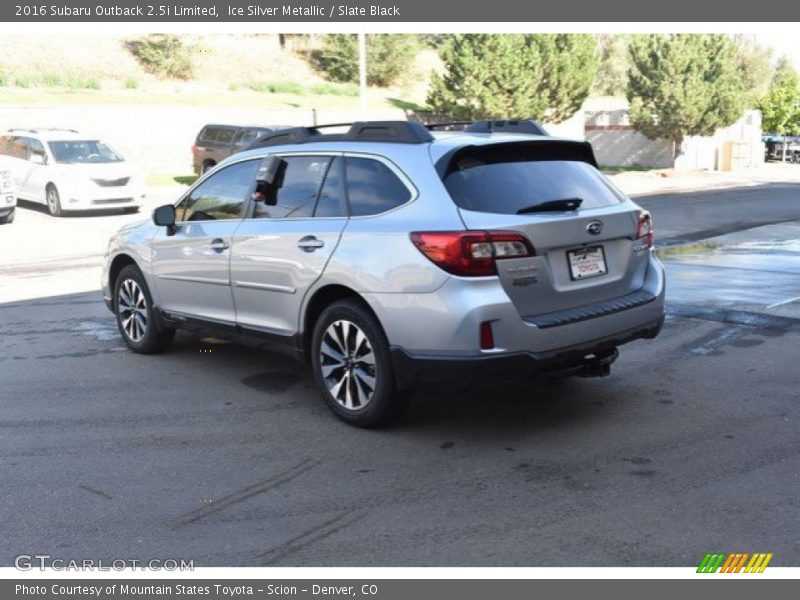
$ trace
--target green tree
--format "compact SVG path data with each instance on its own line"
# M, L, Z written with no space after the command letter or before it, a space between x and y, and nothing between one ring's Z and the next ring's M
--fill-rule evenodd
M785 135L791 135L800 133L800 79L787 58L783 57L778 62L768 92L761 102L759 107L762 112L762 129L767 132Z
M628 48L632 36L625 34L603 34L597 36L598 47L600 58L596 78L595 76L592 92L597 95L608 96L621 96L625 94L628 77L627 73L630 67L630 57Z
M419 46L414 36L394 34L367 35L367 80L369 85L382 86L390 86L406 73L419 50ZM356 35L348 34L331 34L325 36L320 48L311 53L311 62L327 79L338 82L353 83L358 81L359 71L358 48L358 40Z
M772 61L772 48L760 45L752 35L739 34L734 36L734 40L738 48L739 56L739 70L743 87L746 92L748 106L753 107L765 96L769 89L773 74Z
M683 140L688 136L713 134L717 129L731 125L741 116L745 108L746 96L739 71L739 55L732 39L726 35L669 34L635 36L629 48L631 60L627 90L632 125L647 137L653 139L662 138L672 140L676 157L680 154Z
M434 110L449 114L452 118L470 120L484 118L530 118L558 123L572 116L582 105L589 93L598 63L597 42L592 36L563 34L551 35L525 35L466 34L452 36L440 52L445 68L444 74L433 76L428 102Z

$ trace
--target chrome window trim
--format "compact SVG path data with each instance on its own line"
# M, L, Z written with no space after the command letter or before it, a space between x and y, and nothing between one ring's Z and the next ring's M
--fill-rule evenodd
M271 153L267 152L253 156L249 155L232 161L225 164L225 168L244 162L254 160L263 160L264 157L272 155L283 157L306 156L319 156L364 158L378 161L385 165L401 182L410 193L409 199L404 203L388 210L370 215L326 217L284 217L280 218L266 217L250 217L246 216L235 219L221 219L217 221L232 221L236 220L245 221L270 221L274 222L285 221L332 220L361 220L374 218L388 214L405 207L419 198L419 191L410 178L398 165L385 156L368 152L338 151L313 151L294 150ZM203 175L194 182L173 205L177 208L184 199L192 193L196 188L217 171L212 171ZM195 223L191 221L176 221L176 225Z
M385 211L369 215L358 216L318 217L284 217L280 218L266 217L248 217L247 220L256 221L270 221L274 222L285 221L332 220L360 220L373 218L385 215L400 209L417 200L419 196L419 191L408 176L392 161L384 156L365 152L337 151L298 151L277 152L273 155L280 156L325 156L362 158L376 160L386 166L401 182L407 189L410 195L409 200L402 204ZM264 156L271 155L267 152Z

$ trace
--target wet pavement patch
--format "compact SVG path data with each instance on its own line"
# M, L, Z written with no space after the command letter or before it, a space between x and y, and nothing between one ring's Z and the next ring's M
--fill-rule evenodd
M241 382L246 386L259 391L271 393L282 393L298 383L303 379L300 374L289 372L268 372L261 373L244 378Z
M784 331L800 323L800 221L792 221L723 235L695 243L658 249L657 253L665 265L667 276L668 313L673 316L702 319L779 331Z
M757 312L692 305L668 303L666 311L669 316L688 318L727 323L735 325L742 325L759 329L765 329L780 332L784 332L795 327L800 328L800 319L789 317L784 317Z

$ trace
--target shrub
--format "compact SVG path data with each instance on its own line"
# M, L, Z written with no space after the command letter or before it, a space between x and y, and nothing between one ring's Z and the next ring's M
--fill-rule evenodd
M55 74L46 74L43 78L43 84L48 87L57 87L61 85L61 79L59 75Z
M137 89L138 87L138 80L132 77L130 77L125 80L125 85L126 89Z
M394 83L407 72L418 50L418 45L414 36L393 34L367 35L367 80L369 85L388 86ZM313 66L323 73L326 78L332 81L346 83L354 83L358 81L359 70L358 57L358 40L356 35L348 34L333 34L325 36L322 47L311 53L310 57Z
M276 82L251 82L246 85L251 89L258 92L269 93L280 93L302 95L304 91L302 85L296 82L286 81L280 81Z
M22 88L27 88L31 87L32 83L31 79L23 76L15 77L14 86Z
M192 77L194 70L190 50L178 35L160 34L153 34L126 41L126 46L146 70L157 75L179 79L188 79Z
M358 86L353 84L321 83L310 86L309 90L312 94L321 95L347 96L352 97L358 96L359 92Z

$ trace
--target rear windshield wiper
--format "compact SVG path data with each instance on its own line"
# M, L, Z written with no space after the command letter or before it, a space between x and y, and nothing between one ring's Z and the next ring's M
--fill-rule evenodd
M548 201L522 208L516 211L516 214L524 214L537 212L560 211L568 211L577 210L581 205L583 201L582 198L568 198Z

